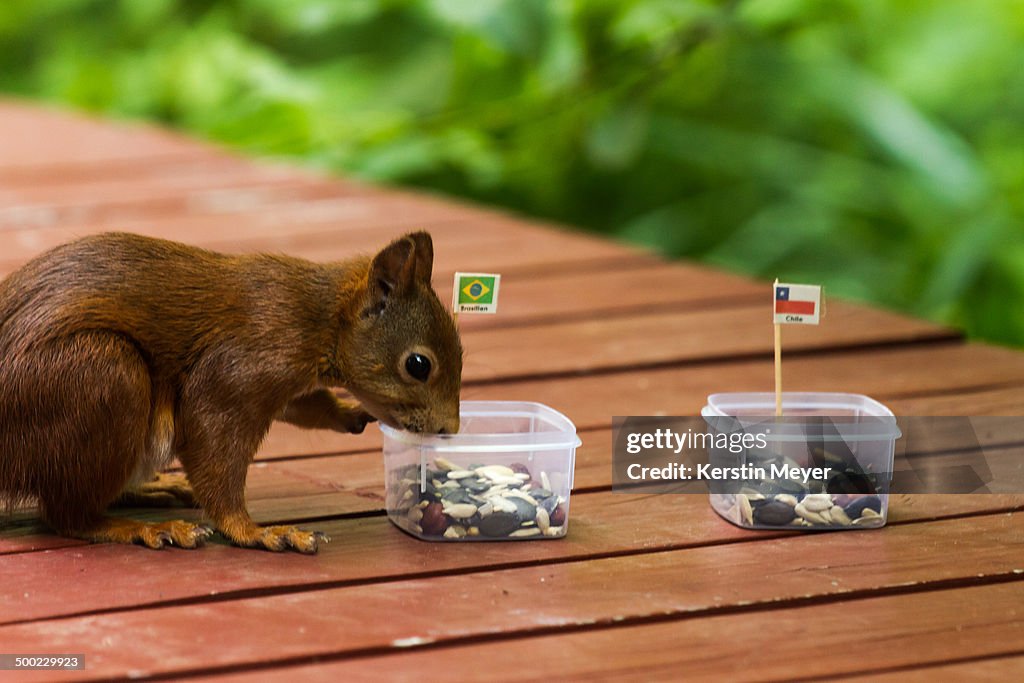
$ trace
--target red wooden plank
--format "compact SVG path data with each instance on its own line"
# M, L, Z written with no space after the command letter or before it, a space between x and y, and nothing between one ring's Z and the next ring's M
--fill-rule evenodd
M224 214L237 216L242 226L250 231L262 230L265 238L295 232L319 232L347 227L386 226L388 218L397 219L407 216L456 220L486 217L500 218L502 214L443 201L429 195L381 190L346 179L319 177L288 167L246 163L229 172L220 172L220 164L230 164L217 158L214 167L199 173L185 173L179 178L164 179L140 172L129 179L103 179L106 184L101 186L35 188L31 199L26 197L27 189L4 193L8 199L0 214L0 228L10 232L37 231L50 246L66 240L68 234L89 234L106 230L131 230L182 241L208 241L237 233L240 227L223 221ZM517 226L530 230L527 224L518 221L505 229ZM211 165L205 162L197 163L202 169ZM26 255L13 252L12 257Z
M116 125L82 116L9 99L0 99L0 168L31 168L54 164L61 165L72 163L100 163L119 160L194 154L198 150L209 151L210 147L149 125L127 122Z
M769 354L773 346L763 306L686 311L542 324L519 329L513 334L503 329L464 329L462 336L467 353L463 373L464 382L476 382L514 377L575 373L741 355ZM789 336L786 347L794 351L902 341L949 339L954 333L935 325L834 301L830 315L833 324L811 330L797 330ZM553 238L545 243L547 249L531 251L530 257L560 259L560 245ZM479 245L478 253L486 252L499 259L508 254L508 243ZM454 265L447 258L439 256L438 269L443 272ZM598 257L608 246L596 243L592 257ZM626 304L625 296L616 302Z
M612 263L595 277L555 268L526 277L506 274L500 316L464 316L462 323L467 330L526 322L559 321L606 313L627 314L650 309L679 310L679 304L694 303L727 307L763 299L766 285L742 277L718 272L690 263L636 262L634 252L628 250L620 263ZM394 236L400 234L402 222L432 229L439 260L435 286L446 298L450 290L450 272L459 266L459 260L491 243L510 258L509 265L514 265L519 246L534 238L536 233L522 225L499 229L487 223L450 221L432 225L417 205L392 207L374 228L334 222L329 230L303 233L303 226L292 221L282 228L279 217L256 214L225 222L222 217L205 221L172 221L135 231L153 237L183 239L195 244L234 253L259 251L288 252L333 241L343 245L349 255L378 248L386 238L379 226L389 224ZM14 257L0 264L0 272L12 270L27 259L68 240L103 231L92 227L38 229L10 235L7 254ZM579 235L556 235L560 247L573 248L581 244ZM352 198L351 204L379 208L377 201L362 197ZM518 236L516 243L509 243L510 234Z
M552 382L529 382L487 387L472 387L467 393L474 398L540 400L567 411L580 427L593 428L607 425L612 414L696 414L709 391L769 388L745 383L755 376L769 382L770 364L758 362L726 367L704 367L627 373L628 383L614 377L582 378ZM951 347L834 355L829 358L799 358L788 362L793 375L814 378L818 383L806 388L827 390L845 386L841 378L860 372L858 389L886 401L901 414L945 414L947 406L958 403L960 393L891 400L886 397L904 390L908 377L902 373L916 374L923 390L951 389L976 382L1021 381L1024 371L1015 354L997 348L978 346ZM259 457L276 458L291 455L363 450L366 454L366 472L379 471L379 432L372 427L362 436L303 430L276 424ZM971 406L991 408L992 414L1012 414L1019 404L1017 389L996 389L972 394ZM589 453L602 453L591 460L600 463L608 443L607 431L594 434L583 434L584 446L578 454L579 486L590 485L588 471L599 471L600 465L588 465ZM65 544L59 538L35 535L29 539L9 530L0 532L0 552ZM337 464L337 482L350 485L358 481L356 458ZM339 514L370 509L366 507L347 507L337 499L325 508ZM940 376L929 370L934 367L947 367L951 371ZM249 477L254 485L262 477L257 467ZM281 511L264 519L286 519ZM268 484L261 489L274 492L276 484ZM365 478L362 485L371 485Z
M364 453L255 463L250 470L248 488L250 495L264 498L294 496L329 491L355 491L368 501L382 502L384 483L382 458L376 450ZM576 453L575 484L577 489L606 488L612 486L612 438L610 429L582 433L584 443ZM1022 494L1020 468L1024 458L1024 446L1019 443L1011 446L986 446L986 460L994 479L992 492L1017 493ZM948 467L971 464L980 446L974 438L960 438L955 433L946 446L939 441L925 442L930 450L915 451L912 457L915 465L922 467L939 464Z
M460 318L460 328L466 332L489 328L505 328L527 324L560 323L613 316L633 316L653 311L675 312L716 307L726 309L764 300L765 284L724 272L711 272L696 264L685 262L668 263L637 263L609 264L606 268L590 273L552 271L528 277L514 275L503 278L500 300L500 313L496 315L465 315ZM451 280L434 279L438 292L451 292Z
M1024 357L1004 349L973 344L848 352L786 359L787 390L863 392L888 404L899 415L1020 415L1020 388L971 389L975 386L1024 381ZM463 399L540 401L566 413L580 429L608 427L613 415L697 415L711 392L772 391L772 366L770 361L746 361L733 363L633 371L605 375L470 386L463 390ZM304 430L276 423L257 457L276 458L294 455L380 449L380 432L372 427L359 436ZM935 367L944 367L944 373L935 373ZM962 405L966 412L953 412Z
M267 521L292 520L376 511L383 508L383 465L377 449L340 456L308 457L256 463L250 470L247 491L251 509L258 518ZM611 433L608 428L582 432L583 446L577 451L575 480L577 489L608 488L611 484ZM29 536L21 525L0 534L0 553L13 552L65 545L34 529ZM1017 476L1020 445L1007 448L989 448L989 463L997 477L997 484ZM959 447L971 452L978 447L978 441L953 432L945 435L946 442L935 438L923 445L943 451L942 464L949 465L956 456L948 452ZM979 435L985 443L999 443L1006 435L994 433ZM975 511L987 509L980 502L966 508L953 507L952 515L957 510ZM998 497L991 499L997 509L1005 505L1006 499ZM921 498L911 496L899 505L913 505ZM933 502L921 503L926 510L938 511ZM1007 476L998 476L999 467L1009 468ZM278 501L272 506L273 514L266 505L271 501ZM917 439L915 452L923 452ZM945 503L942 509L946 510L951 503Z
M336 514L335 510L367 510L379 508L380 465L374 454L367 454L356 458L337 459L305 460L276 464L267 468L256 468L252 477L253 508L258 515L288 515L305 514L312 516ZM478 269L497 269L496 267L488 268L479 264L493 264L508 263L511 256L520 250L528 254L526 261L510 266L514 273L522 274L544 272L555 266L572 263L574 267L581 264L586 268L593 269L605 258L610 264L621 260L625 252L620 248L612 248L608 245L595 241L590 238L570 238L563 235L552 238L542 231L531 232L529 228L520 228L523 224L513 219L499 216L482 220L488 226L480 232L491 235L502 233L506 227L516 234L512 237L493 240L489 237L484 241L491 246L473 252L480 262L474 265ZM896 356L886 355L892 352L886 352L876 355L870 354L869 363L881 358L884 366L887 362L890 370L902 371L906 373L893 379L877 380L869 373L868 385L873 381L878 381L878 385L890 388L896 398L902 395L914 395L924 391L946 392L960 390L967 388L977 388L999 383L1015 381L1019 366L1011 364L1008 372L1004 371L996 380L998 354L989 350L978 350L984 347L969 347L973 352L948 352L950 347L942 347L942 360L956 360L961 356L978 360L982 371L970 377L959 368L946 370L946 366L936 365L931 367L943 367L953 378L946 383L938 382L924 376L925 365L914 360L909 363L909 370L902 366L897 366L889 362ZM167 221L167 230L172 234L179 234L169 224L175 217L174 213L180 213L183 207L188 210L187 204L182 204L182 199L187 199L191 190L186 189L184 197L180 192L181 188L174 189L173 184L174 178L171 172L170 182L160 182L148 197L142 192L138 202L121 202L113 192L104 199L93 204L80 204L72 195L80 190L76 183L61 185L59 192L68 191L64 198L72 202L67 205L73 209L77 206L78 214L72 210L58 216L59 220L67 221L69 225L74 222L99 217L103 220L120 220L127 217L136 216L145 221ZM581 413L585 410L592 411L594 415L601 415L603 424L607 424L607 417L613 412L606 409L618 399L618 395L612 397L609 392L615 389L615 384L620 384L619 389L628 393L640 387L629 382L640 378L645 380L655 377L656 390L663 391L662 395L653 400L643 399L638 400L646 405L656 405L659 401L663 404L677 405L678 397L669 393L672 388L667 384L658 384L667 374L663 371L657 372L624 372L593 379L603 379L614 378L607 389L602 389L603 394L595 391L594 395L587 395L584 399L578 396L570 402L570 396L566 394L566 405L571 405L574 409L579 406ZM299 250L304 254L311 254L313 258L338 258L330 254L348 254L351 247L346 243L341 249L329 243L332 237L324 232L315 235L315 230L304 232L290 232L282 238L272 238L268 241L278 244L286 251ZM33 553L32 555L43 557L51 555L56 567L63 562L64 569L57 568L56 575L60 575L69 566L67 560L75 553L82 553L83 557L77 566L90 566L99 555L95 555L96 550L100 553L116 551L114 555L115 563L106 565L108 572L101 574L94 572L92 576L96 577L124 575L128 566L118 567L115 562L120 558L131 554L138 549L127 548L105 549L101 546L76 549L68 548L48 553ZM624 515L609 504L601 506L595 502L596 510L590 515L590 519L612 519L606 532L620 535L631 530L629 523L646 524L647 513L634 517L629 514ZM580 477L584 481L603 481L607 471L607 444L602 444L601 450L593 449L581 451ZM188 562L195 560L182 560L183 565L176 574L164 574L164 562L158 562L153 568L152 575L142 582L141 587L149 593L160 590L164 585L172 584L181 579L183 583L201 583L201 577L195 574L191 581L186 578ZM725 378L707 375L703 378L709 382L700 389L700 385L692 383L688 385L693 389L696 396L689 399L704 402L700 392L707 393L709 386L718 387L729 383L742 381L738 376L729 372L744 366L761 369L762 363L725 363L718 367L725 370ZM652 352L644 347L629 349L623 357L630 358L633 363L649 363L676 362L681 358L672 353ZM478 388L487 390L522 389L529 385L534 385L538 394L550 391L558 391L565 382L561 381L552 381L550 379L546 382L518 382L498 387L469 387L467 394ZM232 563L241 561L252 556L242 551L225 548L209 548L203 557L227 558L227 562L221 566L221 570L234 571ZM602 355L600 351L604 348L595 334L590 342L591 348L584 347L582 353L595 355L600 363L618 363L619 356L607 351ZM527 317L528 313L523 313L524 317L518 319L518 325L526 322L533 323L556 320L561 311L555 305L542 313L533 312L534 320ZM575 330L570 330L568 325L564 325L560 328L556 325L542 326L542 334L535 338L541 341L553 339L544 335L553 335L552 330L568 329L564 336L560 332L554 335L554 342L563 342L564 338L571 338ZM379 518L344 520L329 523L341 530L349 530L353 525L372 524L382 525L386 528L386 522ZM904 509L911 515L935 516L938 512L935 507L925 506L899 508L894 504L894 518L899 519L899 509ZM889 326L904 341L926 337L915 337L919 332L917 328L892 325L890 320L883 324ZM579 510L580 502L589 500L597 501L599 497L611 494L595 494L587 496L578 496L574 498L573 522L575 535L578 525L576 521ZM491 338L487 337L488 331L479 330L479 338L482 350L494 353L485 342L489 340L499 342L498 350L504 348L500 346L501 338L497 336L498 330L490 331ZM971 511L970 499L958 497L956 504L949 507L942 507L943 514L948 514L950 510ZM376 556L379 547L374 540L368 540L363 547L368 560L364 567L371 568L369 560ZM294 216L298 211L296 201L283 198L281 216ZM612 300L618 289L614 286L608 286L603 290L603 294L593 294L595 302L603 302ZM993 398L982 410L1004 405L1014 397L1008 392ZM109 587L86 583L86 593L95 596L106 596L109 592ZM383 593L375 592L366 586L354 586L350 589L366 589L369 599L363 605L376 605ZM295 443L293 435L278 442L285 453L303 452L294 449ZM568 358L563 357L550 365L546 372L563 372L563 370L555 370L550 368L568 367L573 370ZM865 369L857 366L840 369L836 366L837 373L840 379L844 378L849 382L853 376L850 371ZM331 460L337 460L337 469L345 471L344 487L339 484L331 474L331 468L336 465ZM221 210L235 211L230 207L219 206L216 201L205 205L200 202L200 211ZM842 354L844 362L850 365L865 360L864 354ZM470 219L462 218L467 221L467 225L458 227L461 232L462 244L466 244L474 238L467 229ZM423 560L426 553L415 549L409 555L409 561ZM240 206L239 200L245 200L244 194L234 196L222 197L218 200L231 199L235 208ZM400 534L394 537L396 541L422 547L423 545L410 540ZM817 375L814 381L829 382L836 382L836 376L827 374L823 377ZM373 227L371 224L354 222L348 225L355 230ZM386 203L382 196L394 197L393 193L383 192L373 206L380 206ZM532 546L551 546L558 548L563 542L550 544L520 544L528 547L523 550L530 550ZM410 214L414 214L420 205L419 198L415 198L410 204ZM260 602L258 598L256 601L237 601L226 603L234 608L237 604L243 604L242 610L251 602ZM614 337L622 335L616 325L609 325L609 334ZM599 308L589 308L583 314L586 318L604 310ZM706 502L699 497L692 498L701 504L705 516L710 514L706 507ZM616 309L616 315L628 313L627 304L615 304L622 308ZM420 581L433 589L439 579L430 579ZM868 337L853 335L854 343L873 343L865 341ZM372 442L372 436L369 441L357 439L346 440L346 443L361 444ZM544 295L543 283L533 288L537 296ZM331 208L314 220L331 220L324 217L337 209ZM37 573L29 572L37 576L51 578L51 574L42 570ZM45 203L49 196L44 191L35 196ZM570 277L566 280L575 283L579 286L584 280ZM576 290L575 297L586 296L587 290ZM279 558L267 562L282 560L286 562L296 559L309 559L307 558ZM467 339L472 336L470 332L472 323L466 323ZM982 507L993 504L994 498L986 498ZM152 554L156 558L174 557L174 552L167 555ZM505 325L504 321L499 322L495 320L479 326L483 327L487 324ZM508 561L491 557L491 561L500 564ZM277 568L279 578L286 570L283 566ZM975 524L975 521L957 520L957 523ZM251 241L244 245L239 246L243 249L254 246ZM565 260L565 254L572 252L572 261ZM625 335L627 345L636 338ZM843 344L833 340L830 344L834 348ZM880 538L889 538L891 530L887 530ZM774 548L776 543L785 543L789 541L775 541L768 545ZM206 565L205 570L213 570L212 575L216 575L216 569ZM602 397L606 403L599 409L598 402ZM377 537L388 536L377 528ZM357 545L363 543L363 538L356 535ZM497 574L506 578L511 572L501 572ZM872 320L860 321L867 326L871 326ZM424 610L418 610L419 618L424 618ZM826 373L833 371L833 366L826 366ZM676 320L676 316L665 315L666 319ZM1012 505L1018 505L1020 498L1010 498L1011 501L1018 501ZM375 581L374 575L368 575L366 580ZM502 550L498 547L497 552L514 552L508 549ZM596 605L600 605L600 597L592 601ZM315 495L310 495L311 490L323 492ZM259 589L264 587L254 583L252 588ZM711 517L711 521L721 525L723 523ZM445 216L449 215L443 208L440 215ZM474 565L473 570L481 569L482 565ZM729 532L743 534L729 527ZM865 579L865 586L875 587ZM633 316L637 318L657 317L658 316ZM623 365L615 364L604 367L621 367ZM592 563L575 563L588 567ZM965 573L963 580L969 580L969 574ZM760 540L755 545L765 545L764 541ZM372 568L379 571L380 567L372 564ZM538 242L545 246L538 247L533 242ZM523 306L523 311L528 311L528 304ZM938 334L934 332L924 332L925 335ZM711 573L705 570L701 573L706 576ZM545 251L543 255L538 255L537 250ZM814 366L805 364L804 370ZM479 554L474 552L474 559L479 558ZM515 376L507 373L500 377ZM645 561L653 556L644 555ZM241 235L238 239L251 239ZM393 535L399 533L388 528ZM141 596L136 596L136 600L144 600ZM364 228L355 228L354 225L362 225ZM691 371L699 368L682 368ZM928 405L916 402L915 406ZM577 390L586 386L576 385ZM185 553L175 554L184 558ZM977 536L981 539L985 534L981 533ZM557 561L563 561L565 557L559 557ZM620 558L624 564L628 558ZM163 610L158 610L153 613L163 613ZM607 440L607 435L603 432L602 436ZM303 183L302 186L307 188L309 184ZM113 183L106 186L113 189ZM554 276L550 279L557 279L561 276ZM934 362L939 356L932 356ZM925 349L915 349L924 353ZM675 522L665 522L666 526ZM930 572L934 576L942 574ZM168 576L173 576L173 580L168 580ZM171 619L167 624L171 624L175 621ZM714 343L710 340L705 341L709 344ZM754 545L754 543L736 545ZM409 574L416 570L407 570ZM535 622L529 622L531 628ZM451 233L456 236L456 229ZM500 628L507 628L504 623ZM588 364L585 369L593 367ZM467 577L450 577L454 579ZM235 215L246 216L235 212ZM762 535L759 539L768 538ZM700 550L711 550L709 547ZM685 386L687 382L679 382ZM645 551L652 547L644 547ZM585 554L592 551L584 550ZM331 184L325 182L325 187ZM586 524L583 528L586 534ZM81 199L85 195L78 195ZM273 203L267 206L276 206ZM403 585L409 582L402 581ZM579 257L582 250L583 256ZM505 362L510 362L506 357ZM486 376L481 374L481 379ZM908 542L907 547L912 547ZM943 376L943 380L949 379ZM977 511L979 507L972 510ZM598 350L595 354L594 349Z
M272 500L282 501L273 507L277 513L262 512L262 520L290 520L372 511L382 509L383 469L378 448L335 457L300 457L278 461L260 461L251 468L248 481L248 499L265 503ZM998 467L1010 468L1010 474L1015 476L1020 446L1005 448L992 447L1016 436L996 432L964 435L954 430L927 440L915 439L914 453L941 450L944 466L951 463L949 451L959 448L971 451L983 443L989 446L989 463L994 472ZM611 431L606 428L582 432L583 445L576 454L576 489L600 488L611 486ZM16 527L0 534L0 553L63 545L51 537L35 533L26 537L24 529ZM295 437L280 446L298 447L300 438L305 435L311 438L322 433L297 430L280 435ZM379 441L379 436L358 437L358 442L364 445L367 439ZM251 506L256 515L266 508ZM910 497L904 504L911 504L918 498ZM997 477L997 481L1011 481L1008 477ZM331 435L340 440L346 439L344 435ZM980 505L969 510L986 509ZM1004 505L1000 498L996 505Z
M713 614L726 607L741 610L824 597L846 601L850 595L921 590L921 586L1006 581L1013 583L970 590L975 595L999 596L1001 601L975 603L975 615L965 615L954 591L944 591L942 601L931 595L906 595L906 603L917 605L923 598L942 607L926 610L930 618L1001 636L997 652L1024 645L1024 621L1014 619L1024 587L1023 566L1015 545L1020 542L1020 516L999 515L889 528L885 533L805 534L754 544L722 545L658 553L335 588L292 594L104 614L0 627L0 639L11 652L30 651L44 643L58 653L84 650L93 676L123 675L127 671L167 672L401 647L403 643L437 643L534 631L669 618L682 619L676 626L701 625L719 639L731 641L737 632L716 622L716 616L695 620L697 613ZM854 607L859 627L869 629L868 636L904 637L915 630L903 611L895 618L862 619L873 610L867 599ZM838 603L812 619L802 619L820 639L852 631L839 616L849 609ZM842 653L830 650L832 672L864 661L863 654L850 649ZM804 609L772 614L768 623L797 624ZM475 547L433 545L443 553L475 553ZM765 614L746 618L747 628L764 632ZM949 562L948 547L957 547L958 562ZM209 634L216 634L216 647L210 647ZM807 651L805 641L790 645Z
M314 183L308 180L291 178L236 180L218 174L208 187L198 186L192 189L170 187L165 183L151 183L125 188L133 194L120 193L114 198L86 194L77 200L73 197L29 202L16 202L0 210L0 230L7 231L60 227L71 228L103 227L107 229L126 229L149 220L181 219L187 216L219 216L234 214L244 211L253 212L276 205L352 196L353 192L342 183Z
M731 543L762 543L781 534L774 532L750 532L733 527L712 512L704 495L644 496L605 492L576 494L571 498L570 533L566 539L550 542L472 544L472 550L453 551L450 545L419 542L393 528L383 516L315 521L303 525L327 532L334 540L313 559L262 553L213 544L199 551L150 551L143 548L106 545L72 546L59 550L6 555L0 569L0 604L8 605L9 615L0 622L27 619L201 596L208 594L330 582L372 581L414 574L476 569L539 561L557 561L627 552L650 552L673 548ZM257 521L285 522L311 517L380 510L379 486L371 499L350 490L325 493L303 492L286 497L265 491L253 491L249 507ZM894 526L989 512L1024 509L1023 495L949 495L941 496L898 496L891 501L890 518ZM134 517L151 519L198 518L198 512L177 510L157 513L124 512ZM109 575L125 572L135 565L139 577L113 594L109 589ZM47 590L57 576L75 583L74 596ZM8 547L31 541L32 536L8 539Z
M500 398L507 400L537 400L563 410L578 425L606 425L612 415L694 415L705 402L708 394L718 392L773 391L772 363L766 359L740 362L674 367L652 371L632 372L570 379L512 382L493 387L473 386L464 388L463 399ZM833 391L863 393L887 400L933 394L955 394L965 390L1020 383L1024 377L1024 355L1007 349L977 344L957 344L936 346L881 349L793 357L784 361L787 391Z
M422 220L468 220L464 215L440 206L433 207L391 197L377 198L356 193L340 182L313 184L308 181L273 177L268 173L266 179L212 181L189 192L160 186L137 191L115 202L84 200L80 203L20 203L0 209L0 233L13 238L19 237L28 244L9 253L12 262L25 260L42 250L80 236L107 231L129 231L183 241L199 243L230 240L232 235L273 237L295 231L328 234L351 227L401 230L401 226L418 217Z
M911 397L901 397L890 402L891 407L900 414L905 415L987 416L1012 416L1021 415L1024 408L1024 386L1006 386L972 391L961 391L939 396Z
M1020 583L875 598L846 605L825 604L797 609L776 609L759 613L715 616L624 628L595 628L572 634L553 635L357 658L352 660L257 671L261 680L346 681L421 681L425 671L456 668L461 681L490 681L496 671L511 672L517 680L547 680L554 676L569 680L694 680L727 678L734 680L828 680L875 669L912 667L962 658L997 657L1009 652L1015 665L1024 649L1024 625L1018 611L1022 593ZM929 668L909 680L962 680L926 676ZM974 679L970 663L951 670ZM219 681L239 680L244 674L206 678ZM1002 672L1008 669L993 663L991 670ZM982 680L1017 680L1019 676L1008 677Z
M207 164L228 163L253 165L255 161L240 156L206 148L200 143L190 152L177 152L137 158L112 159L100 162L80 161L55 162L36 166L0 166L0 181L6 189L47 186L54 188L54 192L59 192L60 187L81 183L93 182L99 179L124 178L129 179L140 175L153 174L173 174L175 170ZM267 167L275 165L268 162L259 162L263 166ZM3 125L0 119L0 131Z
M771 329L764 304L741 308L683 311L566 322L534 327L513 334L503 329L465 331L462 336L467 353L464 365L464 378L473 381L565 373L585 373L603 369L637 367L670 363L682 360L719 359L758 354L768 355L773 347ZM787 331L786 349L791 351L877 344L898 341L918 341L954 338L953 332L933 325L851 304L832 302L830 313L831 324Z
M452 273L460 268L488 269L524 277L552 271L606 268L610 265L636 267L637 263L654 264L658 262L653 256L624 250L618 245L568 234L554 235L526 251L521 250L523 242L529 240L529 233L489 231L481 227L476 237L467 236L468 224L460 222L435 222L429 219L418 218L402 227L390 223L388 228L376 227L356 229L339 234L317 233L310 235L286 235L252 241L237 239L221 244L207 243L200 246L238 253L279 252L322 262L334 261L373 252L411 229L426 229L432 232L436 240L435 277L439 290L450 286ZM0 275L5 275L23 263L24 259L0 264ZM36 249L31 232L13 239ZM467 258L465 249L471 250L472 256Z
M333 540L314 557L249 551L214 543L196 552L175 550L153 551L139 547L96 545L4 556L0 566L0 604L5 605L0 621L6 622L235 591L330 582L378 581L390 578L586 557L603 554L694 545L707 541L754 540L762 537L726 524L711 511L704 496L667 496L642 511L642 518L630 518L630 509L646 499L622 494L582 494L571 499L570 534L562 540L515 543L436 544L414 540L379 516L320 522L305 525L328 532ZM111 592L109 580L129 572L134 579ZM74 581L74 592L51 590L54 585L67 585ZM259 513L261 503L254 500L253 511Z
M254 163L248 160L226 156L190 157L157 164L139 163L127 173L112 177L101 173L78 177L68 182L58 173L29 178L25 181L8 181L4 183L4 191L0 196L0 209L35 206L76 208L143 200L150 196L175 196L190 197L196 193L221 188L239 188L287 185L297 185L300 181L325 190L325 183L301 176L292 168L279 165Z
M1024 653L1006 656L997 655L991 658L970 658L966 661L952 664L938 664L912 668L894 667L887 673L877 668L864 676L856 675L843 680L858 682L871 681L878 683L933 683L937 681L956 681L960 683L1024 680Z

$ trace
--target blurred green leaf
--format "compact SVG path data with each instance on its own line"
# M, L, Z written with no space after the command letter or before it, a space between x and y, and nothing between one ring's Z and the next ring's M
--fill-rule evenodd
M1018 3L995 0L833 0L344 0L50 0L0 3L0 90L114 115L153 118L256 154L273 155L375 180L415 185L562 221L759 276L821 281L829 291L962 326L973 336L1024 346L1024 69L1020 69L1024 19Z
M600 116L590 129L586 141L586 148L590 159L597 168L622 169L634 163L645 142L648 126L648 112L634 103L624 104L619 103Z

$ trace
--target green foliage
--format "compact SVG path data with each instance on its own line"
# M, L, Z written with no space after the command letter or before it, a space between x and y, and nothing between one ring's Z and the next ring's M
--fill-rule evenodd
M434 188L654 245L664 251L767 277L826 283L831 292L882 304L962 326L977 337L1024 345L1024 71L1021 67L1024 19L1018 3L999 0L832 0L754 0L723 2L691 0L125 0L9 0L0 7L0 89L121 116L154 118L259 154L288 157L371 179Z

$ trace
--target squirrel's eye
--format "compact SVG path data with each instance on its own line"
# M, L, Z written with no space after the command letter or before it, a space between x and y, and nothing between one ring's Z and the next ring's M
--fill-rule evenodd
M426 356L416 353L412 353L407 358L405 364L406 370L410 376L419 381L426 382L429 376L431 369L431 362Z

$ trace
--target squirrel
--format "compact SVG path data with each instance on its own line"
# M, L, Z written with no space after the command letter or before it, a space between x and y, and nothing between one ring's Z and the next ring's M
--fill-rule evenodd
M180 521L149 523L107 516L106 510L114 503L165 505L175 501L202 508L217 531L237 546L315 553L326 535L286 526L258 527L246 509L244 488L248 468L273 421L359 434L371 420L419 433L452 434L458 432L462 349L455 322L430 285L434 250L429 233L419 232L395 240L375 255L325 264L279 255L226 255L183 244L126 233L107 233L70 242L40 255L0 282L0 500L7 509L35 501L43 522L62 535L98 542L138 543L150 547L197 548L215 531L209 524ZM177 457L186 476L162 473ZM342 387L355 401L341 400L332 389Z

